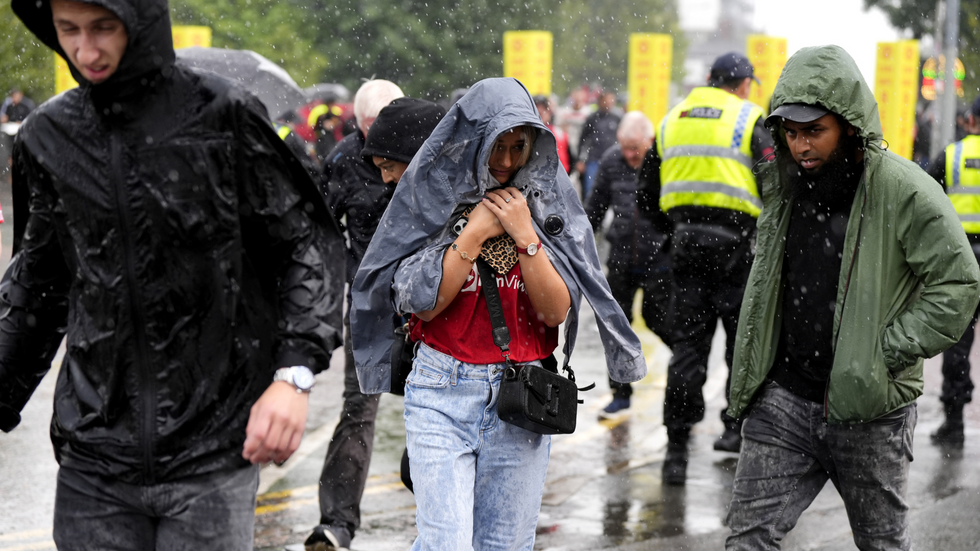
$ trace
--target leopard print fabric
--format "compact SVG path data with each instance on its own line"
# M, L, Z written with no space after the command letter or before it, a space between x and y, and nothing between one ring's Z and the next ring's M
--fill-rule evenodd
M514 266L519 260L515 242L511 236L505 233L499 236L494 237L485 241L480 255L493 269L497 274L506 275Z
M497 274L506 275L517 263L519 259L515 242L509 234L504 234L489 239L484 242L480 255ZM469 207L464 211L463 216L467 217L474 207Z

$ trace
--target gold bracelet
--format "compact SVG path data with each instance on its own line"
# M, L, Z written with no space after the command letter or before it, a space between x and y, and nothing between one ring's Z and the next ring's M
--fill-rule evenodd
M472 264L476 262L477 258L469 256L466 252L459 249L456 243L452 243L451 248L455 251L459 253L462 259L471 263Z

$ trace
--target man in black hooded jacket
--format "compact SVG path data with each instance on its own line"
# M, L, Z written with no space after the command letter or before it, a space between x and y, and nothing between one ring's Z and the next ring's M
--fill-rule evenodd
M0 430L9 431L20 421L19 413L51 363L62 337L67 334L66 351L58 375L51 432L59 469L53 535L59 549L251 548L259 463L285 461L300 444L313 374L328 365L330 353L341 341L342 273L336 260L344 253L338 230L312 181L275 133L261 104L253 96L218 77L201 76L175 64L167 0L13 0L12 9L41 41L68 60L79 86L41 105L23 124L13 148L15 227L14 256L0 286Z

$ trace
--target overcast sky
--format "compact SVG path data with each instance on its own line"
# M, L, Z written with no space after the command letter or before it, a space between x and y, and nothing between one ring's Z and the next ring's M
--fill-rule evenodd
M876 46L878 42L887 42L902 39L901 34L891 26L884 14L878 8L868 12L863 10L863 0L755 0L754 26L760 33L787 38L789 56L802 47L830 44L837 44L849 52L855 60L869 85L873 88L876 59ZM716 24L720 9L720 0L678 0L683 25L696 27Z
M857 63L868 84L873 88L878 42L888 42L902 39L901 33L890 25L885 15L879 10L863 11L863 0L756 0L754 24L764 34L787 37L789 55L803 47L830 44L836 44L848 51Z

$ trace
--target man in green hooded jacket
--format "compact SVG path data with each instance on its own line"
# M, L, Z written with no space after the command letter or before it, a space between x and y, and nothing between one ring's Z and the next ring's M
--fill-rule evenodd
M761 167L764 204L759 220L757 249L739 317L728 414L743 419L743 439L728 522L732 532L725 547L729 550L779 549L781 541L830 478L844 499L856 545L861 549L911 549L905 498L916 413L915 401L923 387L923 358L934 356L957 342L977 305L980 271L953 208L939 187L916 165L883 149L877 103L851 57L837 46L802 49L789 59L773 93L771 114L766 122L776 142L776 160Z

